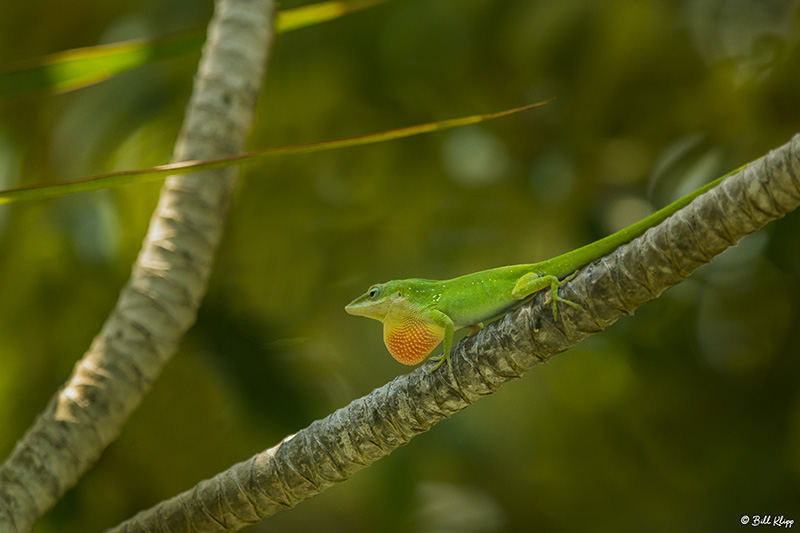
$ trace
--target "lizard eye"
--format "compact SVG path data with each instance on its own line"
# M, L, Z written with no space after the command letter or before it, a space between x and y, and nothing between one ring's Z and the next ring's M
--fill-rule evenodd
M370 299L375 299L380 293L380 287L378 286L372 286L368 291L368 295Z

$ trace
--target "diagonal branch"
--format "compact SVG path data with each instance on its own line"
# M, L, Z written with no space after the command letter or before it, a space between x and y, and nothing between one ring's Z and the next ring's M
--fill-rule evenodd
M130 279L102 329L63 387L57 392L0 469L0 532L25 532L87 471L117 434L176 350L179 341L193 322L210 274L236 176L234 167L195 174L170 177L164 185L157 208ZM242 152L263 78L273 32L274 0L218 0L185 118L172 160L223 158Z
M582 269L577 277L563 286L568 299L581 303L588 312L565 307L555 322L544 294L460 343L453 351L453 371L444 366L430 375L420 369L398 378L261 453L136 516L112 530L118 532L234 531L294 505L349 477L425 431L542 362L598 332L653 299L748 234L800 206L800 134L793 140L729 178L641 237Z

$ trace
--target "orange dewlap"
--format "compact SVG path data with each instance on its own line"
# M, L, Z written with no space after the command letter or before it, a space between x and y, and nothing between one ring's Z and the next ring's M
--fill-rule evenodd
M384 321L384 341L391 355L399 362L406 365L414 365L424 360L444 338L444 328L433 324L427 323L420 319L411 315L407 315L401 318L397 319L387 317Z

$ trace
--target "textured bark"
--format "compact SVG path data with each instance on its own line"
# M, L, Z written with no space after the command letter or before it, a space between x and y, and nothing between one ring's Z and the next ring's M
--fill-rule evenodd
M70 378L54 396L0 469L0 532L29 532L36 520L58 500L98 458L107 445L117 437L123 425L175 351L182 336L195 320L196 310L204 294L223 227L229 199L235 184L235 168L167 178L133 272L115 307L85 356L78 362ZM220 0L211 25L181 133L174 150L173 161L217 158L242 153L263 78L273 27L273 0Z
M294 505L351 476L433 426L547 359L606 327L651 300L745 236L800 205L800 135L791 142L733 176L639 238L581 270L578 276L562 287L566 297L585 306L586 312L562 305L558 320L554 320L545 294L539 293L532 301L458 344L453 353L453 372L446 365L428 376L421 368L400 377L259 454L118 526L113 532L138 532L233 531Z

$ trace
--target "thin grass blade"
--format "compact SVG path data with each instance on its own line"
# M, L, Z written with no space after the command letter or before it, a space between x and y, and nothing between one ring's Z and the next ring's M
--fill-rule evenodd
M63 182L30 186L0 191L0 205L29 200L38 200L62 196L69 194L149 182L164 179L167 175L183 174L220 168L254 161L271 157L306 154L371 144L474 124L518 113L545 105L554 99L553 98L540 102L494 113L475 115L428 123L360 136L307 144L268 148L222 159L203 161L191 161L176 163L144 169L109 172Z

